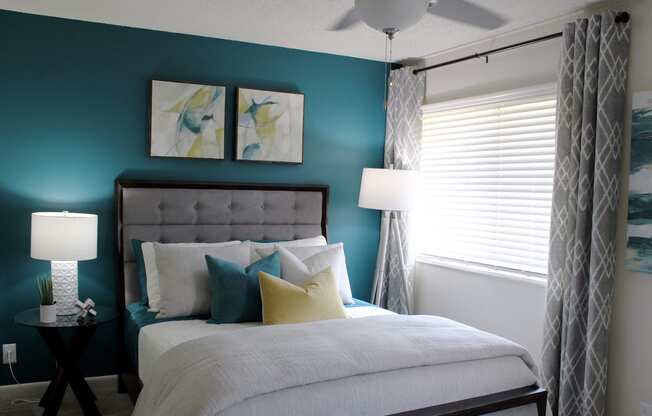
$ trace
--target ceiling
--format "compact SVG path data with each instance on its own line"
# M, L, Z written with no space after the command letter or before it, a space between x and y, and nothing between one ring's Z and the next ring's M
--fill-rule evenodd
M350 30L339 32L327 31L328 27L353 5L353 0L0 0L0 9L82 20L235 40L379 60L384 60L384 36L364 25L360 25ZM415 26L397 35L394 45L394 60L425 57L436 52L460 46L502 33L515 30L574 12L594 2L590 0L469 0L501 13L511 20L508 25L493 33L428 15Z

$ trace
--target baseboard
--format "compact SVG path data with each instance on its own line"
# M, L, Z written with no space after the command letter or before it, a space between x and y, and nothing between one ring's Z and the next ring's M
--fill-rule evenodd
M26 383L0 386L0 414L13 400L31 400L29 401L39 400L47 388L49 382L36 382L32 383ZM117 394L118 386L117 375L109 375L105 376L89 377L85 379L97 396L104 396L108 394ZM70 388L68 388L64 397L64 402L74 402L76 400Z

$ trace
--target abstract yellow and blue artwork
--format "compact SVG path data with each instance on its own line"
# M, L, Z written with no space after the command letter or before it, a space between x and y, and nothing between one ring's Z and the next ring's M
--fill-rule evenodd
M238 88L237 121L236 160L298 164L303 163L303 128L304 98L303 94Z
M160 157L224 159L225 93L225 87L165 81L152 80L151 107L150 155Z
M652 92L634 94L632 111L631 161L629 182L628 231L628 238L625 262L626 268L633 271L652 273Z

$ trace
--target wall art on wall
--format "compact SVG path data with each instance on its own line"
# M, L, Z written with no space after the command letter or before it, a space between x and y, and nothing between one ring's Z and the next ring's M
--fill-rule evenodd
M151 87L150 141L150 155L157 157L224 159L225 94L225 87L220 86L153 80Z
M629 183L628 232L628 239L625 263L626 268L633 271L652 273L652 91L634 94L632 113L631 157Z
M304 95L300 93L291 93L239 88L237 92L237 121L236 160L299 164L303 163L303 133Z

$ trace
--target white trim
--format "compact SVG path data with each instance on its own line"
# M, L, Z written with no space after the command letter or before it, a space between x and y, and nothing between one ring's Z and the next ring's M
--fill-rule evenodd
M430 104L426 104L421 107L423 114L434 112L452 110L467 107L484 105L497 103L505 101L523 99L547 95L556 95L557 83L548 83L529 87L504 91L483 95L434 103Z
M547 287L548 279L524 272L510 271L477 264L470 263L457 260L440 258L436 256L422 254L417 256L416 261L419 263L444 267L447 268L470 272L481 275L506 279L540 286Z

